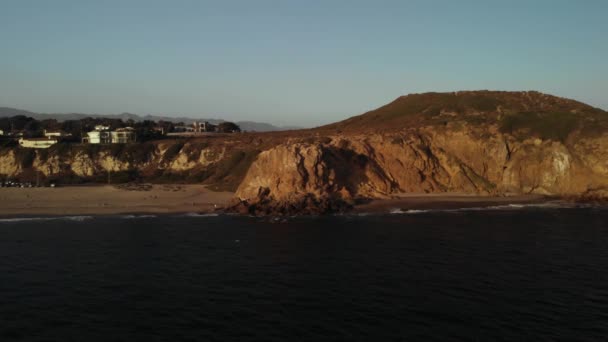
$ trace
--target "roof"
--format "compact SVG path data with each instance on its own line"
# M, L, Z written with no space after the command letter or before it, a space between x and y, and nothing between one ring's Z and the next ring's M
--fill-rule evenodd
M57 140L52 138L21 138L20 141L53 141L57 142Z

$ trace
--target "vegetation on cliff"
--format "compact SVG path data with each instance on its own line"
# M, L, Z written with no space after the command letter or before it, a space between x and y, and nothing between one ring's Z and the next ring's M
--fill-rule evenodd
M604 111L576 101L557 97L532 91L520 92L480 91L460 91L462 92L413 94L400 97L394 101L377 109L349 119L322 127L318 130L325 132L361 133L373 131L388 132L412 128L449 126L452 130L463 126L480 127L487 130L492 126L500 127L500 132L515 136L520 140L533 137L558 141L565 141L570 134L578 130L588 134L605 132L608 128L608 114Z

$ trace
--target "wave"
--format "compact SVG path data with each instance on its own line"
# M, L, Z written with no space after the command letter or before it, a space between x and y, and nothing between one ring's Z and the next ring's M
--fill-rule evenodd
M178 215L181 217L216 217L220 215L221 214L215 213L185 213L187 214Z
M454 213L472 211L506 211L513 210L536 209L564 209L587 208L593 207L591 205L559 202L547 202L543 203L531 203L525 204L515 203L509 204L478 207L468 207L449 209L417 209L403 210L399 208L396 208L389 211L390 214L407 214L440 213Z
M397 208L390 210L390 214L417 214L426 213L435 210L422 210L412 209L403 211L402 209Z
M47 221L64 220L81 222L87 220L93 219L93 216L62 216L60 217L30 217L10 218L6 218L0 219L0 223L10 223L19 222L40 221Z
M119 216L119 218L126 219L131 219L148 218L154 218L158 216L154 215L122 215L124 216Z

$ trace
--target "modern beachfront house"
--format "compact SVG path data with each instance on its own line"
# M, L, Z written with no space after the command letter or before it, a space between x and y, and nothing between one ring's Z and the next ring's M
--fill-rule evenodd
M85 137L81 138L83 143L96 144L126 143L131 143L136 141L136 137L135 130L130 127L116 129L115 131L111 131L109 126L97 125L93 131L87 133Z

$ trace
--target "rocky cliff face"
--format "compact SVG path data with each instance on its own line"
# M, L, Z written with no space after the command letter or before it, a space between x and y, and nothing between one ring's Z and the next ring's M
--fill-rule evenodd
M536 138L520 140L492 129L481 132L475 129L450 130L429 127L398 133L349 136L333 135L329 141L287 143L261 153L249 170L236 193L241 200L255 201L261 192L277 201L292 201L310 193L318 197L337 197L348 200L354 198L383 198L400 193L420 193L455 192L482 194L516 194L579 195L608 187L608 135L574 139L572 144Z
M229 143L209 144L203 141L160 141L151 143L124 145L77 145L59 144L45 150L26 149L17 147L0 149L0 178L15 178L27 181L41 178L45 181L58 182L63 184L85 182L106 182L119 183L136 180L167 182L185 182L198 183L203 182L219 190L235 190L254 157L258 152L253 145Z
M535 92L468 91L464 92L415 94L401 97L378 109L343 121L316 129L317 139L295 139L262 153L249 170L237 191L238 198L249 203L256 203L256 198L263 197L264 201L297 202L304 196L350 201L359 198L384 198L401 193L432 193L453 192L500 195L507 194L539 194L563 196L605 196L608 183L608 112L571 100Z

